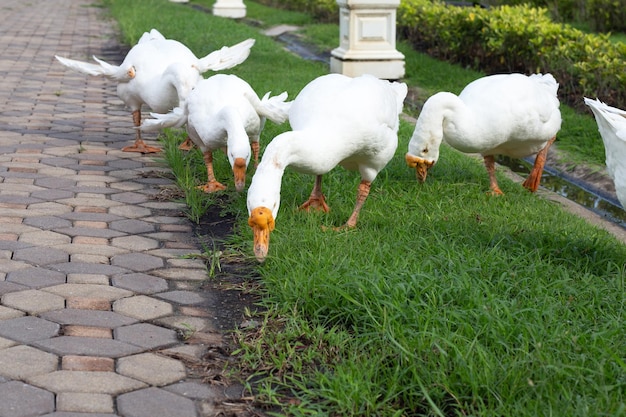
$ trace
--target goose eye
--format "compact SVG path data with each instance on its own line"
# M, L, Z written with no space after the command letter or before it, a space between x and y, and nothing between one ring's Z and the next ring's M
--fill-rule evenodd
M424 148L422 151L422 153L428 153L429 149L428 148Z

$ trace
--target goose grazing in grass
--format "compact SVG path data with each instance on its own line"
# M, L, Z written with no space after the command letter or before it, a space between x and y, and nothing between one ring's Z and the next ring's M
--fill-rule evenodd
M454 148L465 153L478 153L482 155L489 175L491 194L503 194L496 181L494 156L499 154L517 158L537 154L532 171L522 185L533 193L539 185L549 148L554 141L561 125L560 103L557 97L558 84L551 74L536 74L528 76L521 74L502 74L483 77L467 85L458 96L448 92L440 92L430 97L425 103L416 123L415 129L409 144L406 159L408 167L415 168L419 182L426 181L427 171L438 161L440 144L444 141Z
M154 119L146 119L140 128L144 130L156 130L168 127L179 127L186 124L189 137L202 151L206 165L208 182L199 188L206 192L213 192L225 189L225 186L216 180L213 168L213 151L224 147L234 174L235 187L237 191L242 191L245 185L245 175L252 153L256 164L259 156L259 140L266 118L280 125L287 119L290 102L286 102L287 92L270 98L268 92L261 100L247 82L234 75L218 74L199 82L188 96L182 108L176 108L168 114L151 114Z
M369 75L352 78L337 74L330 74L318 78L306 85L293 102L288 115L292 130L278 135L267 146L249 187L247 198L249 221L254 237L254 253L258 261L264 261L268 253L270 232L273 230L280 203L281 181L287 166L299 172L315 175L316 179L310 198L299 208L305 210L316 209L329 211L321 188L322 176L338 165L351 170L358 170L361 176L355 207L347 222L342 228L351 228L356 226L359 213L369 193L371 183L392 158L397 147L399 120L407 90L406 84L381 80Z
M85 74L106 77L117 82L117 93L120 98L132 112L134 126L139 127L141 123L141 105L146 105L154 112L165 113L180 105L198 81L203 78L201 74L210 70L215 71L227 69L239 64L247 58L254 43L254 39L249 39L230 47L224 47L202 58L198 58L183 44L175 40L167 39L154 28L150 31L143 34L139 41L127 54L121 65L111 65L94 56L95 64L73 60L56 56L56 59L69 68ZM142 140L140 130L136 128L136 137L134 145L123 148L123 151L147 153L160 152L159 148L149 146Z
M597 99L593 100L584 97L585 104L590 107L596 120L600 134L604 144L607 170L615 185L617 197L621 204L622 208L626 209L626 111L613 107L609 106Z

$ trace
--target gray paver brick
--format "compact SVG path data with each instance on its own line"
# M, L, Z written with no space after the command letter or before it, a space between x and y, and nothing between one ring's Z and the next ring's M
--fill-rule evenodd
M122 415L130 417L194 417L198 415L194 404L191 400L185 398L161 389L152 387L121 395L117 399L118 409Z
M7 281L16 283L30 288L37 289L49 286L58 285L66 282L66 275L60 272L48 269L40 268L28 268L26 269L21 269L7 274ZM65 259L67 259L67 254L65 254Z
M14 253L13 260L19 260L28 261L36 265L45 265L64 262L68 261L69 256L66 252L52 248L31 247L17 250Z
M164 267L164 260L158 257L142 253L129 253L114 256L111 261L112 265L121 267L138 272L143 272Z
M99 298L111 301L130 296L133 294L130 291L106 285L88 284L71 284L67 283L45 288L44 291L52 293L61 296L65 298L72 297Z
M179 344L178 335L176 331L147 323L140 323L132 325L116 328L114 331L114 339L132 344L147 349L151 349Z
M56 323L32 316L25 316L21 317L0 321L0 336L20 342L27 343L56 336L59 332L60 326Z
M61 356L70 355L77 355L96 356L116 358L138 353L142 350L140 347L116 340L100 338L61 336L49 339L41 340L31 343L35 346L41 349Z
M52 412L55 406L54 396L51 392L17 381L8 381L10 382L0 383L0 415L4 417L23 417L36 416Z
M140 273L136 273L132 274L128 274L112 277L112 284L118 288L122 288L141 294L152 294L165 291L168 289L168 284L166 280L146 274Z

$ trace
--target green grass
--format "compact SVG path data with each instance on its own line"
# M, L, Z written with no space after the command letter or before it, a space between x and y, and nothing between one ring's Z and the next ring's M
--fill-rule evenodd
M337 233L320 228L344 224L353 207L359 176L338 168L323 178L330 214L298 212L297 208L309 195L314 179L288 170L283 180L282 201L266 262L256 267L262 282L262 302L267 309L257 329L239 332L238 364L250 374L258 401L279 407L278 415L311 416L626 416L626 247L612 236L502 176L498 176L504 197L488 197L488 177L481 162L444 147L440 160L422 185L402 161L413 126L402 122L397 155L375 180L356 229ZM251 36L258 40L249 59L233 71L245 79L260 93L287 90L292 98L311 79L328 71L326 65L300 60L260 33L258 27L216 17L162 0L107 0L127 39L135 39L152 26L200 51L234 43ZM436 61L398 45L407 58L407 83L420 87L424 98L440 89L456 92L479 74ZM227 162L219 153L215 174L230 188L210 207L234 214L238 222L227 250L252 263L251 234L246 222L245 194L234 193ZM163 136L170 164L183 187L190 189L206 179L203 163L197 151L184 155L175 146L183 136L172 131ZM581 160L593 159L589 141L600 142L593 119L564 109L564 124L558 145L580 140ZM271 16L274 22L303 19L283 11L271 11L247 0L248 16L252 21ZM325 45L332 45L331 24L303 31ZM268 122L262 136L263 145L288 127Z

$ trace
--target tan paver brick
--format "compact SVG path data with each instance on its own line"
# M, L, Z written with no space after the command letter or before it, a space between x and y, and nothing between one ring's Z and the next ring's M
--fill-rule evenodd
M87 371L94 372L92 371L105 372L114 372L115 364L114 359L105 357L84 356L74 355L67 355L62 357L61 366L62 370L73 371Z
M95 413L110 414L114 413L114 404L112 395L92 393L67 393L63 392L58 394L56 403L57 411L64 412L87 413Z
M102 338L109 339L113 338L111 329L99 327L89 326L72 325L68 325L64 327L63 335L68 336L83 337Z

